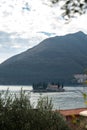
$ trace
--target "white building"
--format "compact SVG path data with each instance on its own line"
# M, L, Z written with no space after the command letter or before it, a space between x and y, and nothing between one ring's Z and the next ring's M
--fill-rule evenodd
M77 81L79 83L84 83L87 79L87 74L75 74L74 77Z

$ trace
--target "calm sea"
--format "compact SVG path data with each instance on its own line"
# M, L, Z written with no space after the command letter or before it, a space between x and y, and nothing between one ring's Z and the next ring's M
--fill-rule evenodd
M78 108L87 107L84 103L84 100L82 96L82 92L86 92L87 94L87 87L65 87L65 92L54 92L50 93L52 92L46 93L36 93L30 92L30 99L32 103L36 104L39 97L42 96L48 96L50 100L51 97L52 99L53 105L53 109L67 109ZM14 93L18 93L21 89L21 87L24 91L25 89L27 93L28 92L31 90L32 90L32 86L0 86L0 91L5 90L3 91L7 90L8 87L10 91Z

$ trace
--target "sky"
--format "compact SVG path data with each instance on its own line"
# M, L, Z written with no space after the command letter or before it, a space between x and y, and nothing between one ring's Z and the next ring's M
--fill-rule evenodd
M62 11L61 11L59 7L60 7L59 4L52 5L49 0L0 0L0 63L1 63L7 59L12 56L20 53L38 44L45 39L50 37L63 35L80 31L82 31L87 34L87 23L86 25L87 18L87 14L85 14L79 17L75 18L74 18L68 22L64 20L61 16Z

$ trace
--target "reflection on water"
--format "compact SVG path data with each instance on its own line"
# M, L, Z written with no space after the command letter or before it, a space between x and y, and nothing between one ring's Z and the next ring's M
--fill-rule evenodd
M67 91L63 92L51 92L47 93L49 92L43 93L34 93L29 91L33 90L32 89L32 86L0 86L0 91L4 90L5 91L6 91L8 87L10 91L16 93L20 91L21 89L21 88L27 92L30 92L30 93L31 98L30 99L33 104L34 102L36 106L37 101L40 96L48 96L50 100L51 97L52 98L54 109L64 109L77 108L86 107L84 103L84 100L82 96L82 92L87 92L87 87L65 87L65 90Z

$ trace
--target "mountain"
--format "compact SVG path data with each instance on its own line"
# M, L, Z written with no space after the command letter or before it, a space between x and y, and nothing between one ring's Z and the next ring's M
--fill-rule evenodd
M59 36L53 37L46 39L36 46L20 54L14 56L8 59L0 65L0 84L13 84L13 85L17 84L22 85L26 85L38 82L60 82L66 84L74 84L74 74L83 73L87 67L87 35L81 32L77 32L77 33L65 35L66 36Z

